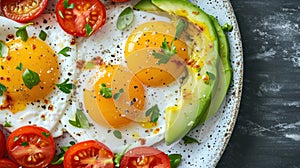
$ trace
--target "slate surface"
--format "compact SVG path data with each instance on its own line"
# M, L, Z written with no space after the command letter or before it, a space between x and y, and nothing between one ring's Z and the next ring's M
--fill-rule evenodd
M283 167L300 168L300 27L300 0L231 0L231 2L238 20L243 42L244 56L244 82L243 93L239 115L236 124L235 128L229 143L217 167L222 168L248 168L273 167L271 168Z

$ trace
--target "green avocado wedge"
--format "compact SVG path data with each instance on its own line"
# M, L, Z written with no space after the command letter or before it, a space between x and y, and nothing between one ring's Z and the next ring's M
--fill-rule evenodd
M202 118L198 119L193 127L194 128L203 123L217 112L223 101L229 88L232 77L232 68L230 62L230 53L229 44L226 35L218 21L215 17L210 15L210 19L211 19L216 29L219 41L219 53L221 64L218 65L219 78L218 82L217 87L211 101L211 103L209 107L205 113Z
M209 51L207 51L203 66L200 70L194 66L187 66L188 74L181 87L181 96L176 106L171 106L166 109L166 128L165 139L167 146L183 138L198 123L205 113L210 105L214 91L217 86L219 77L218 70L218 66L220 58L219 55L219 45L218 36L214 26L209 16L203 11L195 5L188 1L182 0L171 1L169 0L152 0L152 3L162 10L171 14L183 17L198 27L206 38L208 42L207 46ZM199 53L193 51L190 57L197 62L201 59ZM195 43L200 43L204 40L199 36L194 36L193 39ZM205 77L209 77L209 82L205 81Z
M139 1L135 6L134 4L133 9L138 10L146 11L151 12L161 12L161 11L158 7L153 4L151 0L143 0Z

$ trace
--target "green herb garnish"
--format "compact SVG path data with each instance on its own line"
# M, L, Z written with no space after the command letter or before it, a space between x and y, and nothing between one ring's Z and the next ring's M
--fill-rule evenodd
M128 150L131 145L128 146L120 153L115 156L114 162L116 167L120 167L120 163L122 158L127 150Z
M44 41L45 41L47 37L47 33L45 31L41 30L39 34L39 38Z
M124 9L119 16L117 22L117 27L119 30L123 30L127 28L132 23L134 19L134 15L133 10L131 7L128 7Z
M160 114L160 111L157 104L147 110L145 116L146 114L146 117L150 116L150 121L153 123L157 122Z
M23 81L26 87L30 89L32 89L32 88L40 83L40 79L38 74L35 72L29 69L26 69L22 76Z
M69 123L74 126L79 128L83 128L88 129L90 127L88 121L88 120L82 110L77 109L75 115L75 121L71 120L69 120Z
M225 23L222 27L223 31L227 32L231 32L233 30L233 26L227 23Z
M21 71L23 70L23 64L22 63L18 63L20 64L15 68Z
M2 96L4 91L5 93L7 90L6 86L4 86L4 85L0 83L0 96Z
M64 159L64 155L66 151L73 145L76 143L74 142L75 143L71 143L72 142L74 141L72 141L71 140L70 144L71 146L64 146L60 147L61 153L60 153L57 155L55 157L51 163L52 164L54 165L63 163Z
M70 78L66 79L63 83L59 84L56 84L57 87L63 92L67 94L71 93L71 89L77 88L76 87L74 84L70 83L68 83L69 79Z
M26 29L29 25L33 25L33 23L29 23L21 27L14 27L17 29L16 34L17 37L21 37L21 40L25 42L26 42L28 38L28 34Z
M71 56L70 55L66 53L68 52L72 49L70 47L66 47L64 48L60 51L59 52L58 54L62 54L63 56L67 57Z
M68 0L64 0L63 2L64 8L69 9L74 9L74 3L73 3L69 5Z
M50 138L49 137L51 134L52 133L42 132L42 135L46 137L46 138Z
M211 82L215 80L216 76L214 74L210 72L206 72L206 74L204 75L208 76L208 79L204 81L206 84L211 84Z
M184 136L183 139L184 143L187 144L196 143L200 144L200 142L196 139L188 136Z
M179 165L181 161L182 157L182 155L180 154L172 154L168 155L168 156L170 160L171 166L171 168L177 168Z
M29 146L29 143L27 142L22 142L21 145L24 146Z
M166 64L175 53L176 55L176 46L174 45L174 41L171 42L171 46L169 47L167 42L165 37L164 40L162 43L162 44L161 48L163 52L162 53L160 52L155 52L152 54L156 59L160 59L159 60L157 64L159 65L162 64Z
M11 123L6 121L4 125L4 127L12 127Z
M7 56L8 54L8 48L5 44L4 42L0 41L0 58L3 58Z
M87 36L90 36L93 32L93 30L91 26L89 25L91 24L86 24L85 28Z
M124 93L124 89L122 87L117 94L116 92L113 97L114 100L118 100L123 93Z
M112 98L112 89L107 87L103 82L101 85L100 91L100 95L104 97L105 98Z
M114 130L113 133L116 138L121 139L122 139L122 135L120 131L118 130Z
M176 32L174 40L175 40L179 39L181 35L183 32L184 31L185 31L188 25L189 24L185 21L181 19L180 18L177 22L176 28Z

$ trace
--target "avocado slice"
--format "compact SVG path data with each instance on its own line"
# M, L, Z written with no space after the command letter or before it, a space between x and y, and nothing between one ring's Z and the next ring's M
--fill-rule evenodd
M173 14L183 17L197 26L206 37L212 49L207 53L204 66L200 70L193 66L187 66L188 74L181 87L181 96L176 106L171 106L166 109L166 128L165 139L167 146L179 140L187 134L204 115L210 105L214 90L217 85L219 77L218 73L219 53L219 43L217 34L214 26L209 16L203 11L195 5L188 1L182 0L171 1L169 0L152 0L152 3L164 11ZM201 59L199 55L190 55L194 60ZM195 42L203 40L197 36L193 36ZM203 77L209 76L209 82L205 81Z
M202 118L198 118L198 119L193 127L194 128L203 123L217 112L223 101L229 88L232 77L232 68L230 62L230 53L229 44L226 35L218 21L215 17L210 15L210 19L211 19L215 28L216 29L219 41L219 53L221 64L218 65L219 78L216 90L212 98L211 104Z
M134 5L133 9L138 10L146 11L151 12L161 12L161 11L158 7L153 4L151 0L143 0L139 1L136 5Z

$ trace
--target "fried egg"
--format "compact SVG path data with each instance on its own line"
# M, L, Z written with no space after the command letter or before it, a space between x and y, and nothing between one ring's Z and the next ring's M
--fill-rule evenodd
M185 41L176 40L176 54L165 64L158 65L158 60L153 57L153 52L160 52L160 48L164 39L170 42L174 38L176 25L170 18L140 11L135 11L135 19L133 24L124 31L117 30L116 25L117 17L122 9L121 7L116 7L108 10L107 22L101 30L89 38L77 38L77 52L78 56L77 65L78 70L77 87L73 102L61 119L61 122L66 130L72 137L78 141L83 141L89 139L95 139L104 143L115 152L120 152L126 147L130 145L133 147L144 145L152 145L163 141L165 130L165 117L164 110L170 106L175 106L180 96L180 86L186 74L185 66L189 53L188 46ZM90 125L90 129L78 128L73 126L68 120L76 120L75 112L78 109L82 110L86 116ZM156 122L151 118L154 114L158 118Z
M2 43L2 48L7 49L7 55L0 59L0 84L6 87L6 90L0 98L0 124L11 126L6 128L12 131L21 126L34 124L45 128L51 131L57 136L62 134L62 129L55 129L69 101L71 95L64 93L55 86L62 83L68 78L70 82L74 82L76 66L76 46L72 44L74 40L72 36L66 34L59 26L55 19L54 15L48 14L44 14L40 17L33 21L33 25L30 25L26 28L28 33L28 40L25 42L15 35L18 28L25 26L0 16L0 39ZM72 49L67 53L71 56L67 57L57 53L67 46ZM39 35L42 30L47 34L45 41L40 40ZM39 77L38 82L36 77Z

